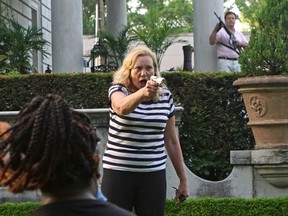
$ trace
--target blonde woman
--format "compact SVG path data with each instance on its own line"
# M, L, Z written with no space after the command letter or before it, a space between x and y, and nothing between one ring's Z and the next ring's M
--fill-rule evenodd
M152 76L160 77L155 56L151 50L145 47L136 47L126 56L121 67L114 75L113 83L109 89L110 109L110 121L107 146L103 159L103 165L104 171L102 183L102 191L109 201L119 206L132 211L133 208L137 216L160 216L164 215L165 202L166 198L166 181L165 164L167 156L167 152L173 164L179 178L179 184L176 194L176 199L181 195L186 198L189 194L188 186L180 144L175 129L175 109L171 93L168 88L163 88L160 83L151 79Z

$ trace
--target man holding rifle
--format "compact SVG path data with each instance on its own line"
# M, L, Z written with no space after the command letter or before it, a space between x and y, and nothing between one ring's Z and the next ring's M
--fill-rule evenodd
M240 32L235 29L236 14L230 11L225 13L225 22L224 24L220 17L219 18L215 12L216 17L219 19L219 23L215 27L212 32L209 38L209 45L215 45L216 43L217 49L217 70L227 72L240 72L241 68L240 63L239 65L238 59L239 55L243 49L248 45L248 41L246 37Z

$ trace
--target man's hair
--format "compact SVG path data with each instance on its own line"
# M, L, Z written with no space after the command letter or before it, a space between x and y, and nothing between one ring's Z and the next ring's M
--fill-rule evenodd
M226 19L227 16L232 14L236 17L234 18L237 19L237 17L236 13L232 12L233 11L229 11L225 13L224 19Z
M92 129L89 118L84 113L78 112L70 108L66 101L56 94L49 94L44 97L37 96L24 106L16 118L15 122L8 131L9 136L0 148L0 185L4 186L8 186L10 191L14 193L18 193L27 190L41 189L54 192L63 187L75 184L80 187L86 187L93 176L99 177L98 168L99 158L95 153L97 144L99 140L96 135L96 131Z
M130 90L131 90L132 85L130 77L131 71L133 68L135 64L137 58L141 56L149 56L152 58L154 70L154 74L152 75L159 76L160 76L160 71L159 73L157 61L155 54L148 48L146 47L134 47L128 54L125 58L121 67L114 73L113 84L121 84L123 85Z

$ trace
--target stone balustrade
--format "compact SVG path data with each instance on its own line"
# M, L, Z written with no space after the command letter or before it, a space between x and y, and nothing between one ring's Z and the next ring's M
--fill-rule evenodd
M186 170L189 182L190 194L190 198L207 197L239 197L243 198L266 197L272 197L283 196L288 193L288 188L284 187L279 187L275 182L275 177L279 176L279 172L276 176L270 169L266 172L265 169L269 168L272 162L272 166L285 165L286 161L285 157L288 152L278 153L271 149L264 152L259 150L253 150L231 151L230 156L230 161L233 166L233 170L227 178L221 181L210 181L200 178L194 174L186 167ZM102 157L106 145L109 120L109 110L105 108L101 109L79 109L78 111L84 112L90 116L93 127L97 130L97 134L101 140L97 150ZM29 201L39 200L39 191L27 192L15 195L8 192L7 188L3 187L0 190L0 203L8 201L12 202ZM168 157L167 164L167 198L174 198L174 191L173 187L178 187L178 179L170 160ZM13 120L18 113L18 111L9 111L5 112L0 112L0 121L4 121L13 122ZM176 107L176 129L178 134L178 127L181 122L182 107ZM286 180L286 175L281 179L285 182ZM276 157L271 158L271 155L278 155Z

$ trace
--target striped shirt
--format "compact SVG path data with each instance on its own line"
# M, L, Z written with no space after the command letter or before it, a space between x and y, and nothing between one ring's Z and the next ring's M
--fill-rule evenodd
M162 90L162 94L157 102L149 101L142 101L134 111L127 115L119 115L110 107L110 121L109 126L107 147L103 157L103 167L108 169L124 171L139 172L148 172L161 170L165 169L166 165L165 163L167 157L164 145L164 133L167 121L170 118L175 114L175 109L171 92L166 88ZM129 94L127 89L121 85L112 85L109 89L109 99L115 91L120 91L127 95Z

